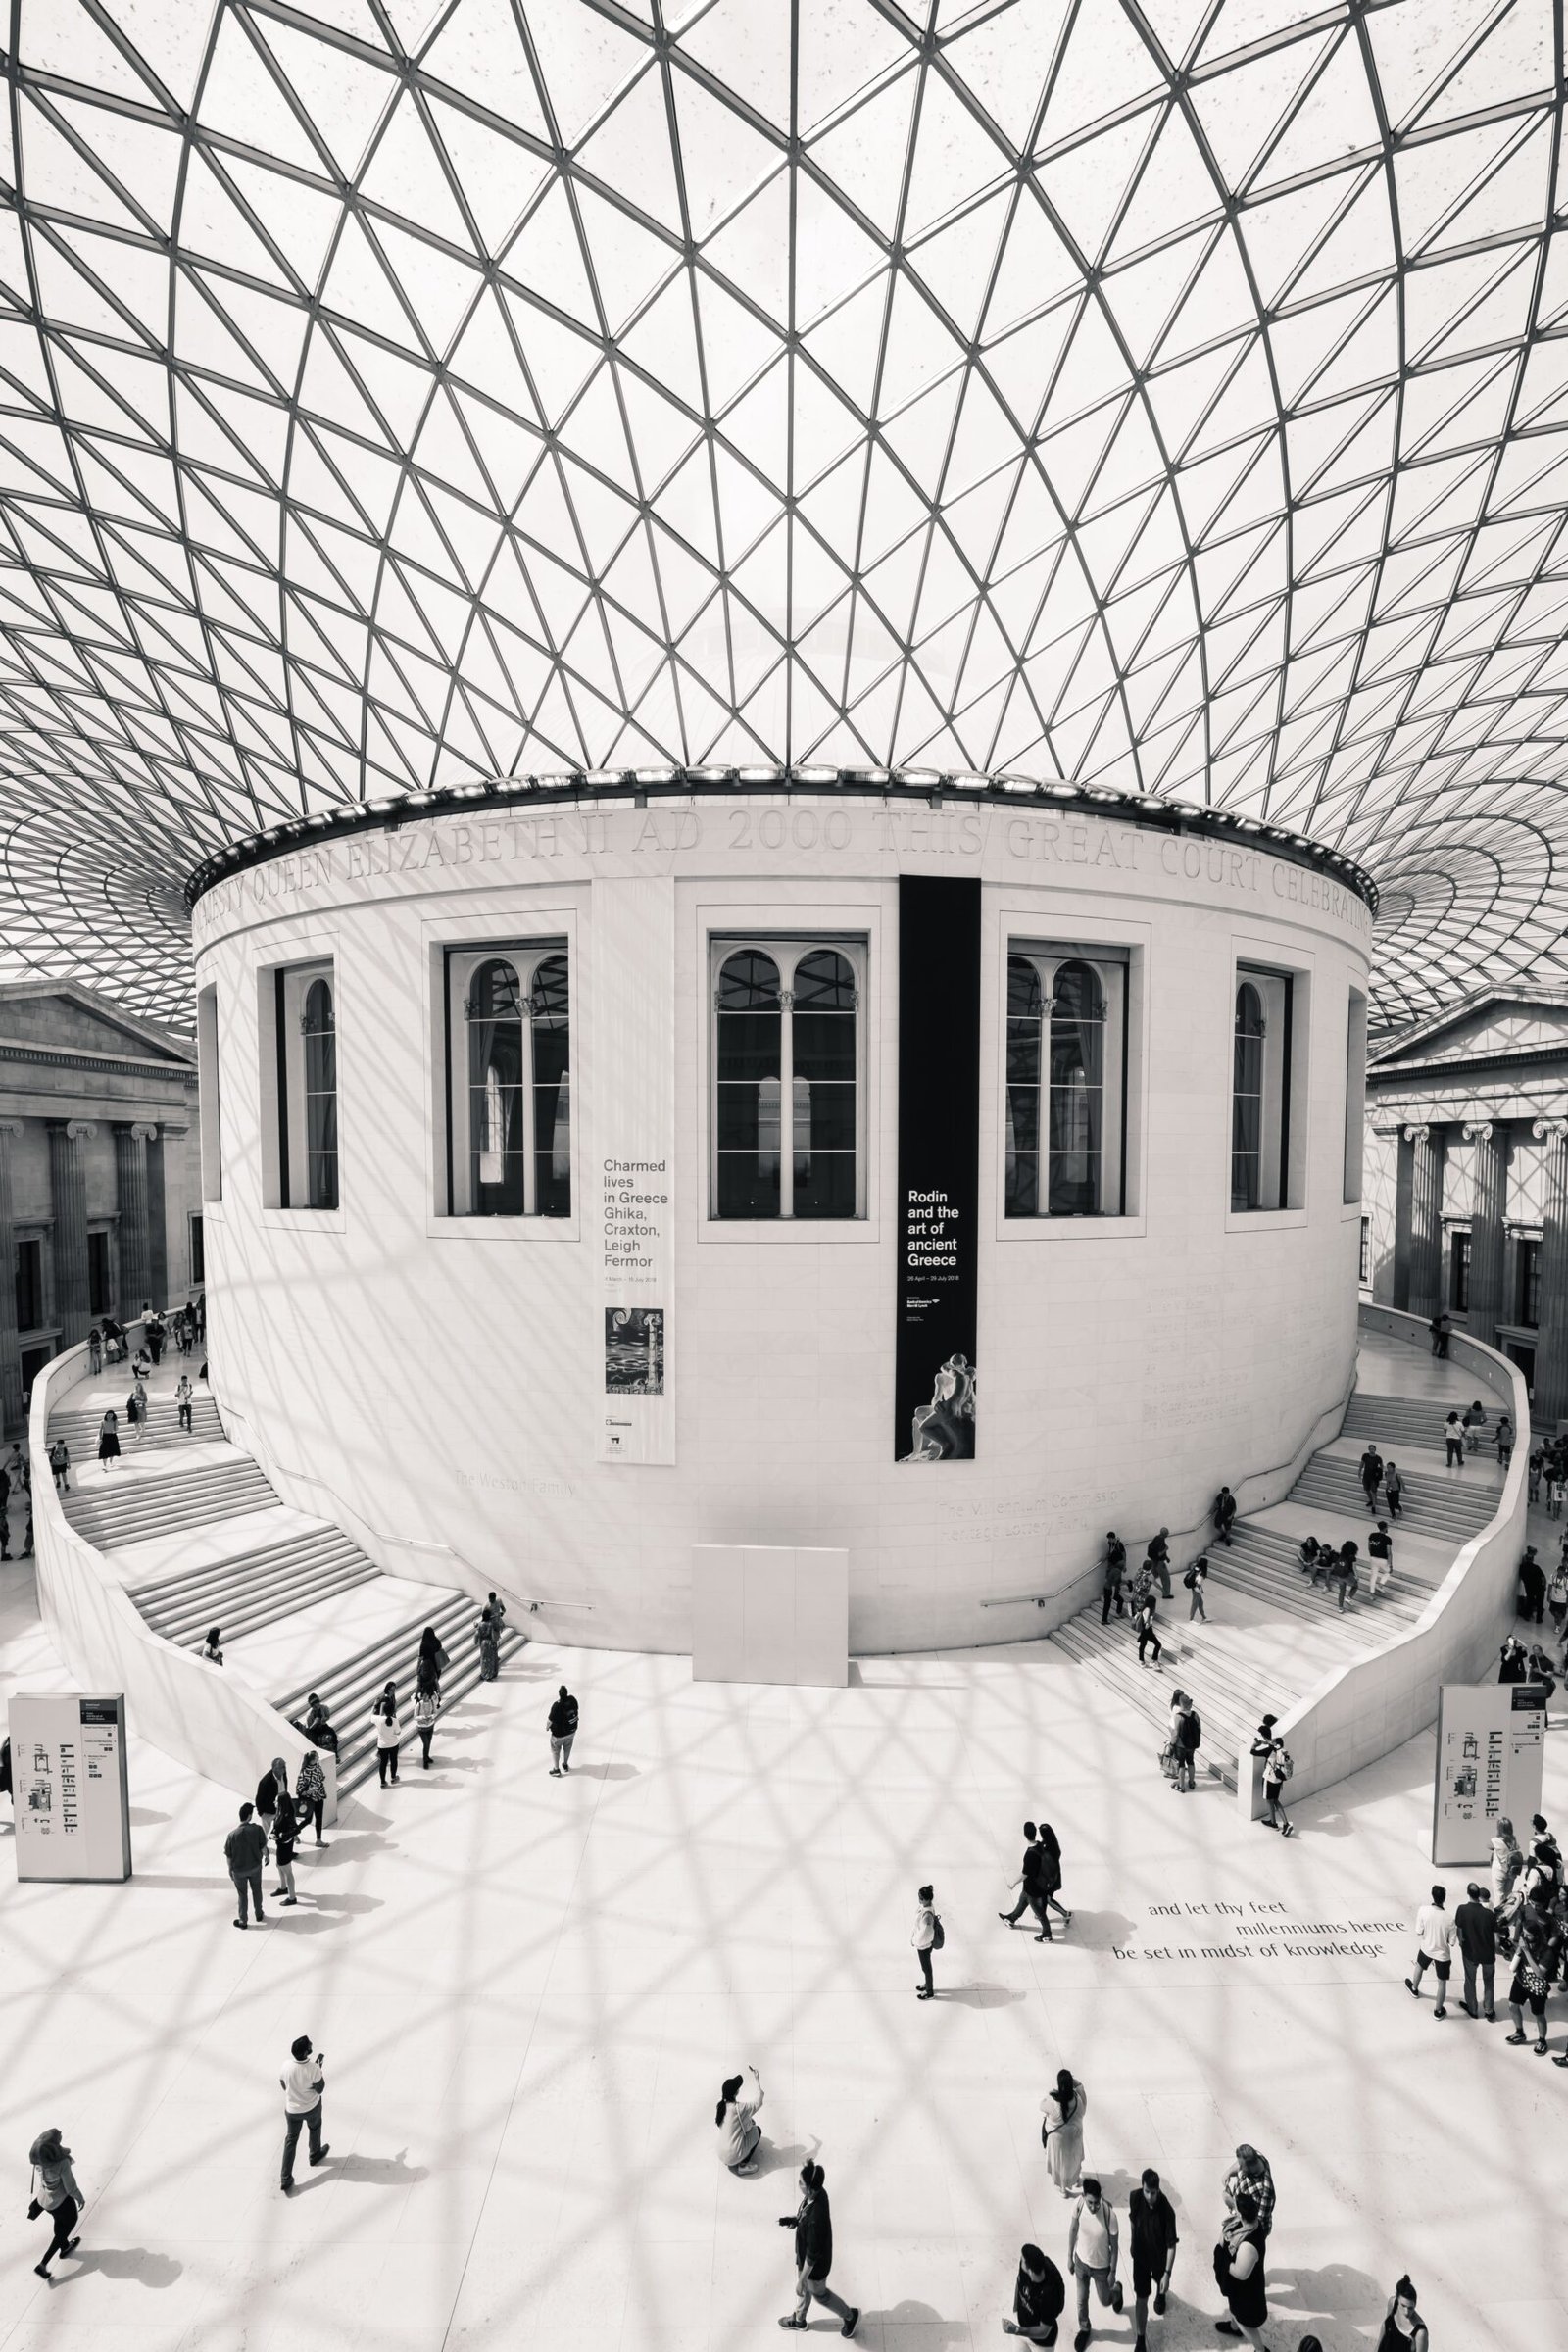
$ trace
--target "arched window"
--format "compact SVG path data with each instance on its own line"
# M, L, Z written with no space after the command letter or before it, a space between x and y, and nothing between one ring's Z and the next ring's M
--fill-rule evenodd
M318 977L312 981L306 993L301 1024L304 1047L304 1099L306 1141L306 1204L313 1209L334 1209L339 1205L335 1019L333 989L328 978Z
M715 1207L718 1217L767 1218L780 1214L783 1007L779 969L773 958L760 951L743 948L727 956L719 972L716 996Z
M450 1213L459 1216L567 1217L571 1210L569 958L555 943L516 944L500 949L447 950L449 1016L453 1035L449 1167Z
M467 1039L470 1212L485 1215L522 1215L525 1209L525 1164L523 1131L523 1014L519 977L513 962L494 957L480 964L473 975L465 1007Z
M713 1213L717 1218L817 1220L854 1218L862 1213L859 1193L859 970L863 948L769 938L765 943L714 946Z
M1124 1197L1125 1074L1127 1064L1128 951L1030 944L1009 950L1007 971L1004 1165L1004 1213L1009 1217L1121 1215Z
M1058 968L1053 990L1051 1021L1049 1140L1049 1203L1051 1215L1095 1214L1102 1207L1101 1167L1103 1135L1104 998L1094 970L1082 961L1068 961Z
M1232 1211L1256 1209L1262 1204L1264 1060L1265 1022L1259 989L1246 979L1237 987L1235 1004L1231 1183Z

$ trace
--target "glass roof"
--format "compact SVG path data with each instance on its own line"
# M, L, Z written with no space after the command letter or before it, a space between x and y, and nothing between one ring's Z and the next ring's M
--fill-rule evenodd
M182 1011L180 881L199 858L263 825L346 803L526 772L755 762L1006 771L1202 802L1302 831L1363 862L1380 882L1378 1010L1396 1024L1493 980L1561 981L1568 596L1568 242L1557 244L1562 12L1544 0L14 0L0 249L0 927L11 960L95 982L155 1012Z

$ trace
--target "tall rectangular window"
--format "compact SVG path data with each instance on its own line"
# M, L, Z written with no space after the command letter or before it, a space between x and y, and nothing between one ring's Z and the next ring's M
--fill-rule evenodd
M454 1216L566 1217L571 1213L570 976L565 942L551 939L446 951L448 1201Z
M1471 1256L1471 1236L1468 1231L1456 1230L1449 1235L1449 1265L1448 1305L1453 1312L1462 1313L1468 1311Z
M42 1328L45 1318L43 1265L43 1243L41 1238L30 1237L22 1240L17 1244L16 1288L17 1322L19 1331L24 1333Z
M1233 1212L1271 1210L1294 1204L1290 1197L1292 1097L1296 1082L1295 1054L1296 978L1291 974L1244 964L1237 969L1233 1008L1233 1034L1230 1203Z
M1129 953L1126 949L1011 942L1007 961L1004 1212L1008 1217L1120 1216L1124 1201Z
M94 1317L109 1312L113 1302L113 1294L109 1232L97 1229L88 1233L88 1310Z
M331 1211L339 1206L336 996L334 966L328 961L278 968L274 974L277 1078L279 1206Z
M1358 1276L1359 1284L1364 1287L1371 1282L1370 1248L1370 1217L1363 1215L1359 1221L1359 1267Z
M1520 1325L1531 1329L1539 1327L1540 1317L1541 1260L1542 1244L1539 1239L1521 1238L1516 1245L1516 1319Z
M862 1080L860 1008L865 951L863 942L773 938L711 942L713 969L711 1212L716 1218L820 1220L851 1218L863 1214L860 1179Z
M205 1265L204 1217L199 1213L192 1213L189 1218L189 1255L190 1283L193 1288L204 1285L206 1280Z
M204 1200L220 1200L222 1192L218 1019L218 993L216 985L210 985L197 992L197 1041L202 1196Z
M1344 1178L1343 1200L1347 1203L1359 1202L1363 1194L1364 1131L1366 1080L1367 999L1361 993L1352 989L1348 996L1345 1099Z

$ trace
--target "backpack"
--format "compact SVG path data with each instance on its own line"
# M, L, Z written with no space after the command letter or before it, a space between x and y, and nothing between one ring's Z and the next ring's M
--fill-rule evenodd
M1197 1581L1196 1569L1190 1566L1183 1576L1182 1582L1186 1589L1191 1590L1195 1588Z
M941 1917L933 1912L933 1939L931 1947L931 1951L941 1951L945 1946L945 1931Z
M1272 1758L1265 1768L1265 1777L1282 1785L1294 1776L1294 1762L1288 1751L1281 1745L1276 1748Z
M1201 1742L1201 1723L1197 1708L1188 1710L1188 1720L1192 1728L1190 1738L1190 1751L1196 1754Z

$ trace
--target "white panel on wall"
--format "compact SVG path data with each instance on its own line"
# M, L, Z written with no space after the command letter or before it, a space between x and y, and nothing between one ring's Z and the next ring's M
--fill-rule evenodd
M744 1549L735 1546L700 1545L692 1547L692 1669L694 1681L739 1681L745 1679Z
M694 1680L838 1687L848 1683L849 1552L838 1548L696 1545L692 1555L692 1668Z
M594 1149L585 1176L602 1270L594 1345L602 1363L599 1460L671 1464L675 1461L675 1422L670 1381L670 1313L673 1285L674 1059L674 884L668 877L648 877L618 887L614 920L595 919L592 928L592 1001Z
M849 1550L815 1547L797 1549L794 1555L796 1605L795 1681L801 1685L842 1687L848 1682Z

